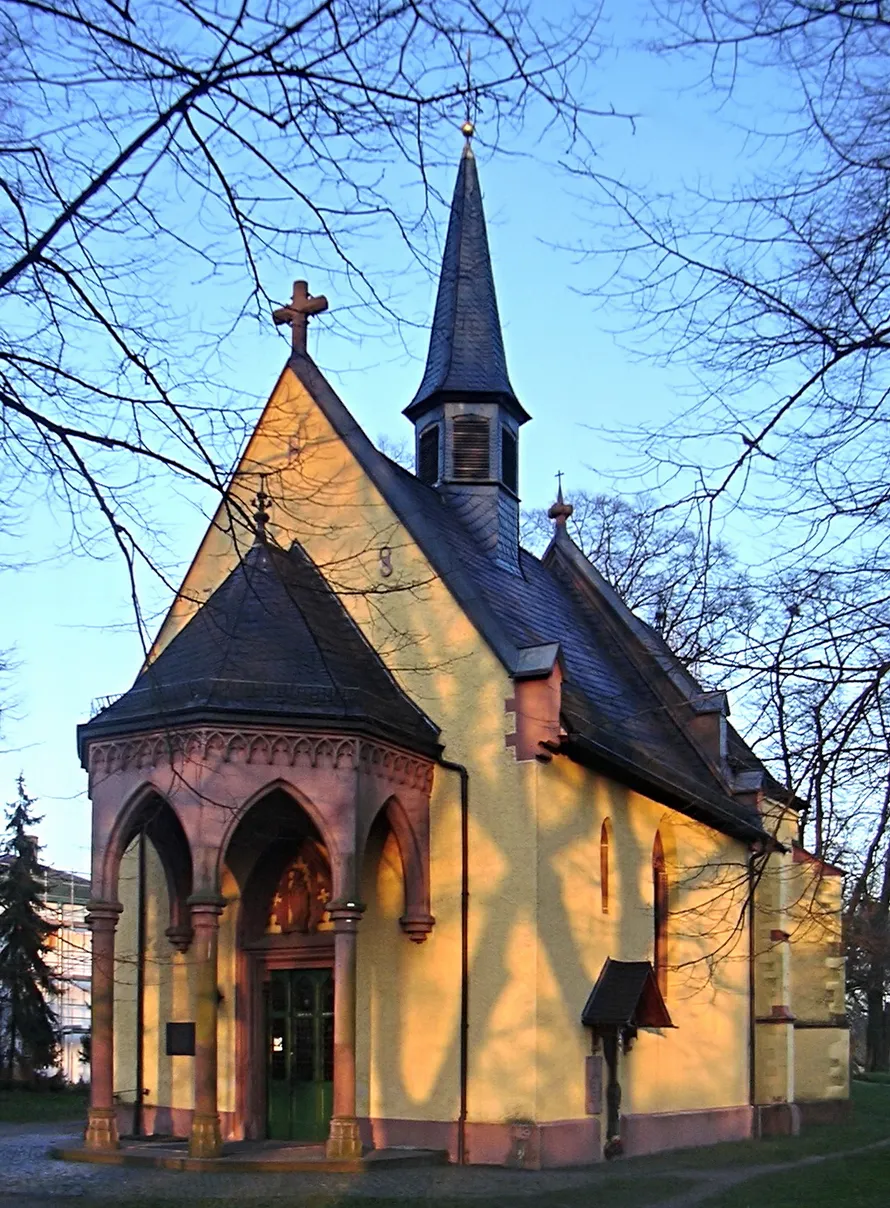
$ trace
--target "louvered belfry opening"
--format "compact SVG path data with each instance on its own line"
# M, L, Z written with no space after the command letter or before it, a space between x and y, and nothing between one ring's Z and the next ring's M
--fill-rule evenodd
M487 481L490 477L490 435L489 420L475 415L455 416L453 420L452 465L452 476L459 480Z
M530 417L515 394L508 374L477 167L472 147L467 139L459 165L447 231L426 364L420 387L404 413L415 426L415 470L419 479L439 492L444 503L461 519L480 550L511 571L519 574L518 431Z
M421 481L428 485L435 486L439 479L439 424L433 424L421 433L419 440L418 475Z

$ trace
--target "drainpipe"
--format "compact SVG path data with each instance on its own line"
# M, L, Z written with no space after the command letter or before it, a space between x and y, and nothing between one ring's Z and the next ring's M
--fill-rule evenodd
M144 1002L146 923L146 839L144 825L139 832L138 843L137 933L136 1004L136 1091L132 1131L135 1136L141 1136L143 1128L144 1037Z
M755 863L756 853L752 848L748 858L748 925L749 937L748 970L749 992L749 1034L748 1038L749 1058L749 1101L752 1107L752 1128L757 1131L756 1084L755 1057L756 1047L755 982L755 909L754 905L755 887Z
M461 789L461 912L461 929L460 1023L459 1030L459 1088L460 1098L457 1145L457 1162L460 1166L466 1163L466 1132L467 1112L469 1001L468 989L469 977L468 933L469 889L468 863L469 859L468 809L469 803L469 775L466 766L440 757L438 761L442 769L459 773Z

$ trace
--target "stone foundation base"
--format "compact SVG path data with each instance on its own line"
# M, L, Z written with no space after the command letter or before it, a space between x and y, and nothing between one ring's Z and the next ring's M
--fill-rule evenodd
M88 1120L84 1136L84 1144L87 1149L93 1151L115 1150L119 1148L119 1140L115 1108L94 1108L90 1107L88 1113Z
M362 1145L358 1120L354 1118L338 1117L331 1118L330 1134L325 1147L325 1153L328 1160L339 1160L359 1158L362 1154Z
M753 1135L753 1109L747 1105L734 1107L663 1113L629 1114L621 1118L622 1153L629 1156L653 1153L671 1149L704 1146L721 1142L748 1139Z
M600 1117L587 1117L580 1119L535 1123L523 1121L490 1123L469 1121L466 1125L466 1163L476 1165L498 1165L531 1170L590 1165L604 1159ZM711 1110L630 1115L621 1118L621 1153L635 1155L751 1138L753 1129L753 1111L750 1105ZM450 1162L457 1161L457 1122L370 1118L359 1122L366 1145L378 1148L410 1146L448 1151Z
M851 1099L832 1099L834 1100L800 1101L796 1103L800 1116L801 1128L823 1125L838 1125L849 1121L854 1110Z
M192 1129L193 1111L189 1108L177 1108L160 1105L144 1104L142 1111L142 1124L140 1135L144 1137L154 1137L159 1136L184 1139L188 1139ZM132 1104L118 1104L116 1108L117 1127L121 1137L133 1137L134 1108ZM220 1131L223 1141L244 1140L243 1133L239 1133L236 1127L235 1112L219 1112Z
M621 1117L622 1153L636 1155L762 1136L789 1135L812 1125L841 1123L849 1117L852 1105L847 1099L669 1113L631 1114ZM529 1169L590 1165L603 1159L603 1141L599 1117L547 1122L466 1122L466 1162ZM326 1153L331 1160L350 1160L361 1155L364 1149L411 1149L446 1152L452 1164L458 1160L458 1127L456 1121L424 1121L388 1118L333 1119ZM143 1136L194 1137L192 1110L148 1105L143 1108ZM86 1145L95 1150L117 1148L114 1113L92 1114ZM218 1146L220 1138L241 1139L233 1113L221 1113L216 1132L202 1128L201 1145ZM118 1105L118 1122L122 1135L132 1131L132 1106Z
M774 1103L776 1104L756 1105L755 1110L754 1135L761 1138L779 1136L798 1135L801 1127L801 1114L798 1105L793 1103Z
M540 1123L521 1121L498 1123L466 1122L466 1164L478 1165L487 1164L534 1170L545 1168L589 1165L602 1159L599 1121L591 1116L583 1119ZM458 1127L456 1121L418 1121L382 1118L364 1118L358 1122L365 1144L376 1149L409 1147L446 1151L452 1164L458 1160Z
M219 1157L222 1151L222 1139L218 1115L202 1115L194 1113L189 1140L189 1156L194 1159L207 1159Z

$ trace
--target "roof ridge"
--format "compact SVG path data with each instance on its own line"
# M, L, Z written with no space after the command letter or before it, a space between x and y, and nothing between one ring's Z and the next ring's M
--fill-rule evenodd
M694 708L694 704L679 687L674 679L669 676L651 677L640 664L640 660L630 651L622 650L622 654L626 657L646 687L663 706L663 714L676 731L681 735L685 745L723 794L729 795L730 790L691 737L671 706L671 701L665 698L664 690L665 682L670 683L683 705ZM612 606L612 600L606 597L606 603L610 605L608 617L611 621L610 628L616 630L616 622L639 642L639 637L636 631L625 623L625 612L641 625L645 625L623 602L617 592L610 590L621 606L621 613ZM573 579L571 585L584 613L592 605L585 597L585 593L577 588ZM593 565L576 545L577 552L594 571ZM608 585L608 581L597 571L598 578Z

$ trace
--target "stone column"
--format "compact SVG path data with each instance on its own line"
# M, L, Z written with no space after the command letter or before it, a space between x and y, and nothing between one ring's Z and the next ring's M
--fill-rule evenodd
M122 906L116 902L92 900L87 903L88 912L86 921L92 932L91 955L91 1067L90 1102L85 1139L86 1148L92 1150L113 1150L119 1146L114 1099L114 965L115 931Z
M196 1007L194 1074L194 1112L189 1144L189 1155L194 1158L212 1158L221 1155L222 1145L217 1100L217 1038L218 1016L217 962L219 917L225 901L214 893L194 894L189 900L194 934L192 946L195 961Z
M362 1149L356 1115L356 1012L357 928L365 906L352 901L333 902L329 908L335 931L334 1000L334 1063L333 1112L325 1155L331 1159L345 1159L361 1157Z

